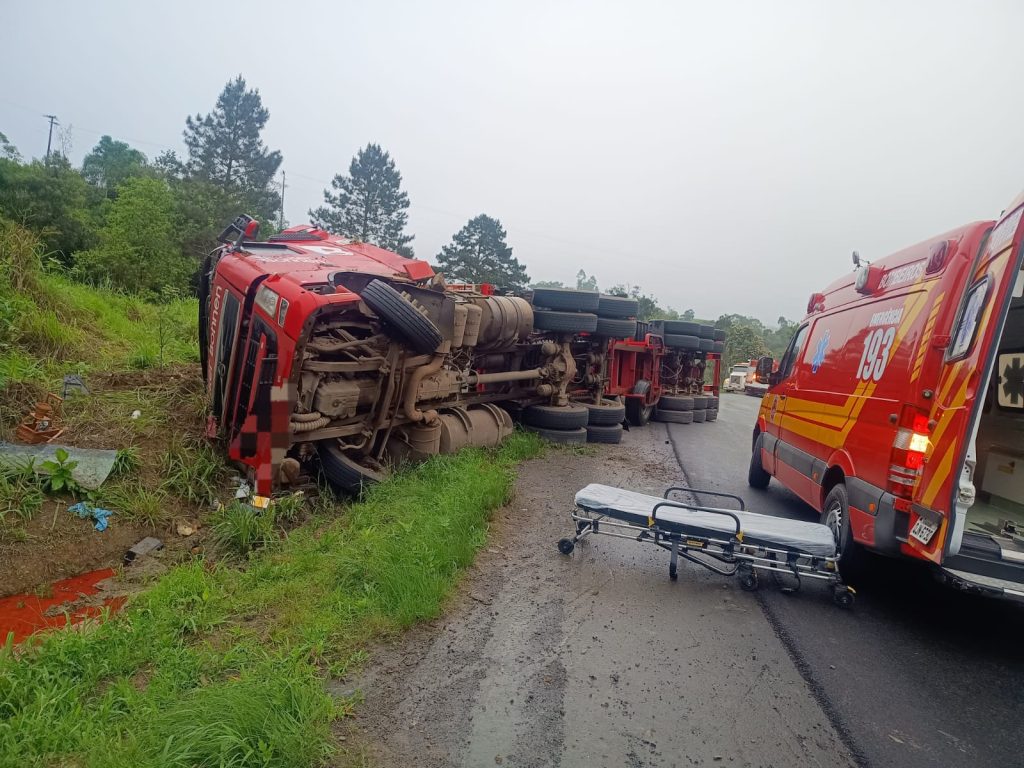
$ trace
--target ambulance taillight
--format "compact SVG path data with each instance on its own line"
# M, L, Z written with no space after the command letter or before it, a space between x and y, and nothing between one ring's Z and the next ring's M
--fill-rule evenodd
M917 411L911 406L904 406L899 422L899 426L893 444L889 478L889 489L895 496L903 498L913 498L915 487L923 471L924 462L930 447L931 424L928 416Z

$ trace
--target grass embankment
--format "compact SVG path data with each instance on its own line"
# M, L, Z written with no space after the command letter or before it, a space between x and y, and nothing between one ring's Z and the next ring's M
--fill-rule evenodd
M20 655L9 650L0 657L0 758L4 765L161 766L306 766L320 764L331 752L330 723L347 712L354 702L334 699L324 690L326 678L342 676L352 663L360 661L367 641L437 614L459 575L485 540L489 513L509 499L516 462L539 453L539 441L531 435L517 434L496 451L473 450L434 459L376 487L339 518L320 514L284 539L251 555L245 570L198 561L179 566L131 604L124 614L89 630L57 632Z

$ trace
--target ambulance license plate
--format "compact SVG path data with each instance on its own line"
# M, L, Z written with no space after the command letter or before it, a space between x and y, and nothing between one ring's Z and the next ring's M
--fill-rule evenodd
M910 536L924 545L928 544L938 529L938 524L920 516L910 532Z

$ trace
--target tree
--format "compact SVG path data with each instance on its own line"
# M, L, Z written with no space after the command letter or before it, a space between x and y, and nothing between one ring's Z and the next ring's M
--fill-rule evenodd
M551 288L562 289L566 288L565 284L560 281L537 281L530 284L528 287L532 289L543 288Z
M148 161L143 153L131 147L125 142L113 140L110 136L104 135L90 153L84 158L82 166L82 175L92 185L104 190L108 197L115 197L116 188L128 178L143 175L148 167Z
M598 285L596 276L592 275L588 276L586 272L581 268L576 275L576 290L598 291Z
M17 162L21 162L21 155L15 146L11 143L6 135L0 132L0 158L11 160Z
M727 332L723 364L727 371L734 365L769 354L769 350L759 329L746 324L737 324L730 327Z
M681 314L681 319L685 321L693 321L695 317L695 313L693 309L687 309Z
M609 294L621 296L628 296L637 300L638 304L637 319L642 322L647 322L658 319L674 320L679 319L679 313L670 308L664 308L659 305L655 296L644 294L641 287L636 285L628 287L620 284L609 289Z
M76 255L75 271L77 275L93 282L109 281L119 287L132 291L148 291L159 292L171 286L185 286L197 263L182 255L176 231L175 200L170 188L164 180L149 178L131 178L123 184L116 199L110 203L106 222L100 233L100 246Z
M402 177L390 155L378 145L371 143L357 153L351 162L348 176L335 175L331 183L334 192L324 190L325 205L308 212L315 224L332 232L362 242L367 242L411 258L414 252L410 246L413 237L403 233L407 223L409 202L407 193L401 189Z
M282 162L281 152L268 150L260 135L269 118L269 112L263 105L258 89L249 89L241 75L225 85L211 113L187 118L184 139L189 156L182 166L187 178L208 183L237 198L242 207L265 223L275 220L281 204L280 196L272 182ZM164 155L161 160L170 159Z
M443 247L437 258L438 263L446 277L473 283L491 283L503 292L523 291L530 282L525 267L512 256L512 248L505 243L506 233L499 220L482 214L472 219L454 236L451 244Z

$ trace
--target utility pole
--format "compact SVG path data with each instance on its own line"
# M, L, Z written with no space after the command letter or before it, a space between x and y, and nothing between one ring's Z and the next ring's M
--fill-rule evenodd
M286 174L284 170L282 170L281 195L281 204L279 218L279 230L284 230L284 207L286 183Z
M46 160L48 160L51 152L52 135L54 124L60 125L56 115L45 115L43 116L49 120L49 129L46 156Z

